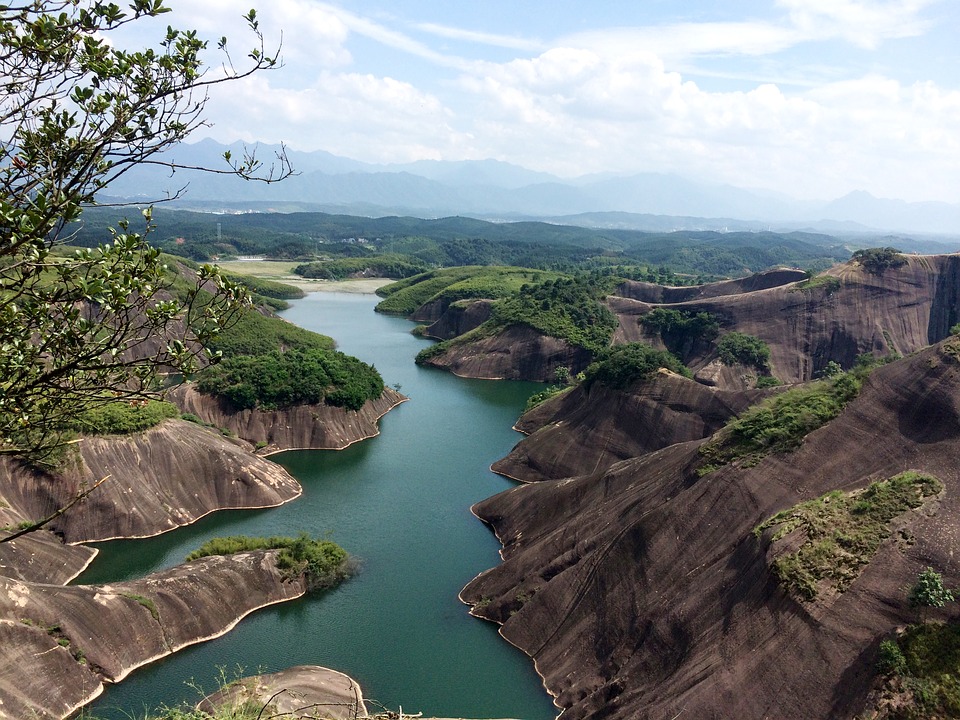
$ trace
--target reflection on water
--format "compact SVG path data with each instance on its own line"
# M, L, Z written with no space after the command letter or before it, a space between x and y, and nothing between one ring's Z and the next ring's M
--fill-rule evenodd
M497 541L468 511L473 503L512 485L488 471L490 464L507 453L520 436L510 429L529 395L542 386L525 383L462 380L444 372L416 367L412 357L429 342L411 336L409 322L373 313L376 297L317 293L295 303L284 315L293 322L333 336L342 350L375 365L389 385L399 384L409 400L381 420L381 435L341 451L298 451L272 456L304 484L304 496L282 508L215 513L190 527L152 539L101 543L101 555L79 582L103 582L127 578L182 562L183 556L211 537L232 534L267 535L307 532L336 540L361 560L361 574L337 588L313 597L256 612L221 639L189 648L137 672L107 693L94 709L100 716L125 719L128 712L197 697L185 683L192 679L206 689L215 688L219 669L268 672L299 664L320 664L346 672L359 681L368 696L391 707L449 717L551 718L556 714L528 659L497 636L496 627L470 617L456 595L474 575L499 562Z

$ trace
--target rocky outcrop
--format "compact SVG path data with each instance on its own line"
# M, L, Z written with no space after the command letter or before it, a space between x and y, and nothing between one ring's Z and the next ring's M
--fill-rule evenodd
M342 449L354 443L378 435L378 420L391 409L407 399L391 388L385 388L380 398L368 401L357 411L326 405L301 405L274 411L266 411L257 409L236 411L225 399L199 393L192 384L185 384L169 392L169 399L187 413L191 413L206 423L228 430L252 444L260 445L266 453L292 449Z
M520 379L544 382L554 381L557 368L565 367L575 374L583 370L592 358L590 352L565 341L545 335L527 325L514 325L493 336L487 336L468 342L452 344L444 353L430 358L424 364L448 370L459 376L484 379Z
M786 382L800 382L814 377L832 360L849 369L861 353L907 355L946 337L952 324L960 317L960 255L905 256L906 263L875 276L854 261L834 267L809 284L791 284L714 297L696 298L668 306L674 309L712 313L719 317L724 331L734 330L758 337L770 346L772 375ZM640 320L654 305L631 298L611 297L609 305L621 321L614 342L645 341L661 346L659 338L646 332ZM709 373L721 387L742 387L740 373ZM715 360L715 356L709 353L685 359L696 373Z
M842 719L857 716L874 681L877 645L897 627L915 620L903 592L926 565L942 570L946 586L957 586L960 575L952 559L960 549L960 474L956 461L960 451L960 340L949 341L874 371L860 394L837 419L807 436L801 448L787 455L768 456L751 467L732 464L698 478L700 441L682 442L588 475L521 486L478 504L473 511L493 528L503 544L503 563L472 581L461 594L476 614L502 623L501 634L532 657L567 718L723 718ZM751 531L776 512L836 489L851 490L912 468L938 477L946 491L933 505L899 518L897 535L887 540L847 590L804 603L782 590L770 569L764 540Z
M97 555L97 550L79 545L65 545L52 533L40 530L8 542L0 543L0 576L23 581L57 584L66 584L82 573Z
M724 391L711 388L662 369L651 379L624 390L614 390L596 382L588 389L581 384L562 394L548 400L521 417L515 428L530 436L516 445L506 457L493 464L492 469L498 473L525 483L594 473L622 460L634 457L677 443L706 437L720 428L731 418L769 393L769 391Z
M425 336L442 340L454 338L478 327L491 317L494 300L481 299L477 300L462 301L449 305L442 315L434 322L428 326L424 332Z
M280 716L293 720L301 718L305 720L322 717L328 720L355 720L359 717L367 717L368 713L360 687L353 679L342 673L319 666L297 666L275 673L244 678L207 697L198 705L198 709L212 714L220 707L232 708L245 703L252 703L270 708L270 717Z
M247 614L259 608L299 597L306 591L302 580L285 580L276 569L276 551L260 551L200 559L138 580L107 585L66 587L0 578L0 718L61 718L100 694L103 682L117 682L133 670L189 645L223 635Z
M86 438L76 446L78 454L69 456L62 469L50 474L6 458L0 460L0 496L22 519L33 520L49 516L104 477L108 478L79 503L47 526L70 543L154 535L187 525L215 510L275 507L301 495L300 484L280 466L252 454L246 444L228 440L217 431L174 418L153 429L135 435Z
M778 268L742 278L694 286L665 286L639 281L627 281L618 286L616 295L652 304L664 304L686 302L698 299L712 298L739 294L776 287L804 280L808 276L804 271L790 268Z

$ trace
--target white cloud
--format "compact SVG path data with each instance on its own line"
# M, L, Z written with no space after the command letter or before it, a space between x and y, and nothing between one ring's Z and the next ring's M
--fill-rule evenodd
M543 42L517 36L496 34L480 32L433 23L418 23L415 27L425 32L445 38L498 47L529 51L540 51L546 49Z
M919 18L919 13L933 2L933 0L777 0L778 5L788 10L790 19L805 39L824 39L838 37L865 48L876 48L882 40L920 35L928 24Z

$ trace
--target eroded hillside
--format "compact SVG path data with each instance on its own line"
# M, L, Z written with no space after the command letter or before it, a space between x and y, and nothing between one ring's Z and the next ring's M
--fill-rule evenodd
M939 568L950 587L960 581L950 561L959 547L960 483L956 461L960 448L960 343L955 338L872 371L858 396L833 421L809 434L795 451L725 464L707 473L700 440L679 443L617 463L597 473L521 486L478 504L473 511L494 529L504 545L503 564L479 576L462 592L475 614L500 622L502 635L533 657L548 687L570 718L624 718L705 717L852 718L862 710L876 679L875 662L880 641L917 617L907 604L904 590L925 566ZM756 529L774 514L834 491L861 491L874 482L892 478L911 470L942 483L942 489L895 515L877 549L840 590L823 583L813 600L785 588L772 566L785 549ZM930 325L928 311L901 329ZM912 278L924 268L910 267Z

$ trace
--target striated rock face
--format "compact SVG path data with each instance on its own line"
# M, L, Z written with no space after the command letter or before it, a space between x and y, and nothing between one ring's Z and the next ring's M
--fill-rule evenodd
M25 535L18 539L0 544L0 575L11 579L56 584L66 584L78 576L92 561L98 552L94 549L77 545L66 546L52 533L42 530Z
M546 336L528 326L511 326L496 336L484 337L472 342L455 345L441 355L429 359L426 364L448 370L459 376L486 379L519 379L546 382L553 381L557 367L565 367L575 374L583 370L592 359L589 351L571 345L565 341Z
M99 695L103 681L117 682L136 668L170 654L186 646L222 635L249 613L261 607L299 597L306 591L301 580L283 580L275 566L276 551L259 551L199 560L133 581L108 585L66 587L0 578L0 718L60 718Z
M343 673L319 666L296 666L276 673L247 677L206 698L198 705L198 709L212 714L220 707L235 707L246 702L252 702L262 707L269 702L270 718L279 715L290 720L322 717L328 720L355 720L368 715L360 686L351 678Z
M424 335L442 340L454 338L478 327L490 318L494 301L482 299L455 303L449 306L439 318L427 327Z
M80 455L67 463L65 469L49 475L7 459L0 460L0 495L24 519L46 518L75 498L79 491L109 476L95 491L48 526L69 543L155 535L188 524L215 510L273 507L300 496L300 484L280 466L251 454L244 444L227 440L219 432L176 419L166 421L157 427L137 435L85 438L78 446Z
M503 564L474 579L461 594L476 614L502 623L501 634L532 656L567 718L731 718L852 718L859 713L873 681L878 643L898 626L914 621L903 591L926 565L943 571L946 586L957 586L960 574L951 558L960 552L960 470L960 341L952 340L874 371L858 398L833 422L809 435L795 453L767 457L753 467L729 466L697 478L699 441L680 443L616 465L594 474L521 486L478 504L473 511L494 528L503 545ZM751 531L774 513L835 489L852 490L912 468L938 477L946 489L938 501L898 518L896 531L844 593L826 593L810 604L785 594L769 568L766 541Z
M725 330L735 330L759 337L770 346L772 374L785 382L808 381L832 359L848 369L860 353L871 352L881 355L908 354L946 337L952 324L960 317L960 255L906 256L907 264L887 270L880 276L872 275L855 262L837 266L822 275L833 280L803 290L795 284L705 299L693 299L671 307L718 314ZM646 334L638 320L652 307L648 303L627 299L612 299L611 306L621 319L616 341L644 340L660 342ZM710 373L721 387L737 386L740 381L737 373ZM696 372L715 359L709 354L687 360Z
M625 282L606 301L620 321L612 343L643 341L663 348L658 336L647 333L639 319L657 305L719 315L724 331L739 331L758 337L770 346L772 374L786 383L810 380L832 360L849 369L860 353L907 354L943 339L960 317L960 255L930 256L906 256L906 264L877 276L853 262L831 268L815 283L803 289L798 282L806 277L801 271L780 269L742 279L689 288L670 288L647 283ZM428 362L464 376L552 381L554 376L544 368L563 364L577 372L587 365L589 354L529 329L512 327L495 337L487 337L460 344ZM683 360L697 373L697 379L728 389L748 388L756 377L748 369L707 367L716 360L712 344L705 344ZM551 360L560 347L566 347L566 358Z
M182 409L217 427L226 428L250 443L266 443L269 451L296 449L342 449L354 443L378 435L378 420L391 409L407 399L391 388L385 388L380 398L367 402L358 412L326 405L303 405L276 411L249 410L235 411L226 400L200 393L190 383L172 390L168 398Z
M637 281L626 281L617 288L616 295L652 304L664 304L685 302L693 300L740 294L784 285L804 280L807 276L804 271L787 268L779 268L738 279L695 286L672 287Z
M730 391L716 390L662 369L654 378L625 391L611 389L597 383L586 391L582 384L545 402L524 415L515 427L530 436L515 446L508 456L493 464L492 470L524 483L593 473L606 468L616 462L680 442L706 437L722 427L729 419L765 396L769 391Z

